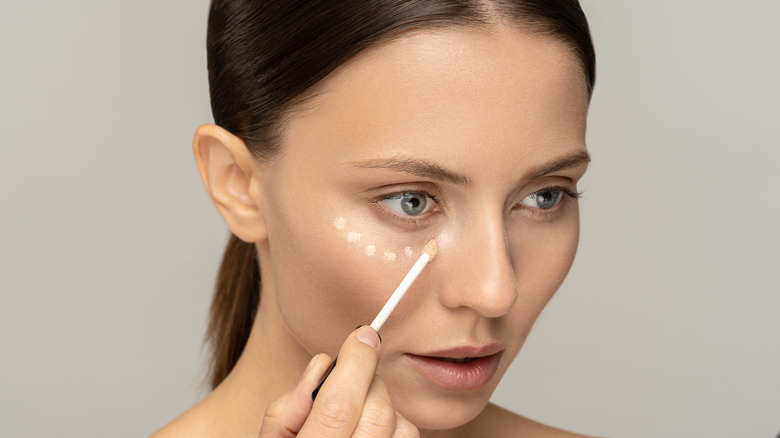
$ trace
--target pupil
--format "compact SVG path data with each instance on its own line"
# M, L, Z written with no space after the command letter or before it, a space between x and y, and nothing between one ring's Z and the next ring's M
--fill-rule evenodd
M425 202L424 195L418 194L404 194L402 200L401 204L403 211L407 214L411 215L415 215L420 214L424 210L425 206Z

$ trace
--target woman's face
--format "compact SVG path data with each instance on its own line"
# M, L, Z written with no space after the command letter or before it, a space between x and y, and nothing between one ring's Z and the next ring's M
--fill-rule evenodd
M439 253L419 277L381 331L383 342L379 374L387 384L395 407L420 428L452 428L478 415L523 343L536 318L562 282L572 263L578 240L577 182L586 170L585 130L588 101L584 79L575 57L560 43L498 25L487 31L454 29L417 31L361 54L326 79L317 95L291 116L285 132L283 155L260 169L268 240L260 243L264 288L260 318L273 311L283 329L304 352L335 354L348 333L358 325L370 323L419 255L427 240L436 238ZM439 358L479 358L461 364Z

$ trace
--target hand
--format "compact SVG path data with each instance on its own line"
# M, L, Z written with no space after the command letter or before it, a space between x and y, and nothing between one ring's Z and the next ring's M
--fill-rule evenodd
M311 437L323 438L348 437L379 437L396 438L419 437L419 431L396 411L392 404L385 383L375 374L378 362L379 338L376 332L368 326L364 326L351 333L339 351L337 364L319 391L316 401L312 402L311 393L330 365L331 359L322 353L313 358L296 388L270 404L266 409L259 437L264 438Z

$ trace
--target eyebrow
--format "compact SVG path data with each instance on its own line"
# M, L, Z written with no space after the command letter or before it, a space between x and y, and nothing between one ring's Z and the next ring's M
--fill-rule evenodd
M467 186L471 184L471 180L467 177L456 172L448 170L428 160L416 159L411 159L399 157L388 159L371 160L353 163L354 166L364 168L376 168L389 169L411 174L420 177L449 182L458 185Z
M468 186L472 183L471 179L464 175L444 168L428 160L398 157L387 159L380 159L363 161L352 163L355 167L388 169L402 172L425 178L449 182L457 185ZM591 158L589 153L583 149L578 151L566 154L541 165L530 172L529 180L537 179L549 174L590 162Z
M578 165L590 163L591 159L590 154L584 150L579 150L575 152L566 154L543 165L531 172L531 180L539 178L552 173L578 166Z

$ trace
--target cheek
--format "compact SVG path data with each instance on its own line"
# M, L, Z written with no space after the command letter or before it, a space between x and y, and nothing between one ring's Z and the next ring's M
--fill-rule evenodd
M525 315L525 319L532 324L563 282L571 267L577 250L579 235L579 213L575 207L572 212L553 223L529 223L518 229L510 239L510 251L518 287L518 306Z
M349 332L359 325L371 322L420 253L421 245L415 237L383 233L370 218L331 213L315 217L309 214L295 222L281 214L280 218L268 232L274 281L273 287L278 309L288 330L309 353L325 352L334 355ZM317 232L307 232L303 230L317 230Z

